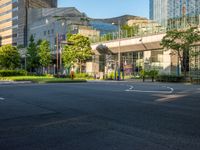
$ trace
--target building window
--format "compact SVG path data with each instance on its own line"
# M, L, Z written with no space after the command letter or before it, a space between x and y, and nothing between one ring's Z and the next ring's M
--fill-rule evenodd
M13 8L12 10L10 10L0 13L0 16L2 16L12 12L18 11L18 7Z
M17 29L18 27L18 25L14 25L14 26L7 27L2 29L0 29L0 32L2 32L12 29Z
M155 50L151 52L151 62L163 62L163 51Z
M51 32L52 32L53 35L54 33L54 29L53 28Z
M44 35L45 37L47 32L45 31L44 31Z

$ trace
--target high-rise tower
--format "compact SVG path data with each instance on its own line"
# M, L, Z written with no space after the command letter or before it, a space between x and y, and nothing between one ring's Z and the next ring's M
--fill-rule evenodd
M168 25L167 24L167 19L166 21L167 15L167 4L168 0L150 0L150 15L149 15L151 20L153 20L164 26Z
M150 19L154 20L161 24L161 25L165 26L169 28L177 28L184 27L188 25L195 24L199 24L200 12L200 0L150 0Z
M28 9L31 8L50 8L57 7L57 0L0 0L0 44L3 45L9 44L16 45L27 45L27 23Z

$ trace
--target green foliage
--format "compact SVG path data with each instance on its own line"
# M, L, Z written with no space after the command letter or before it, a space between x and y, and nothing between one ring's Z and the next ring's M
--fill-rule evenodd
M158 75L159 71L158 73L158 70L154 70L156 69L152 70L141 70L140 73L140 78L142 78L144 82L145 78L151 78L153 83L154 81L154 80Z
M30 81L34 83L77 83L86 82L86 80L79 79L73 80L72 80L69 78L56 78L44 76L17 76L15 77L0 77L0 80L11 81Z
M147 71L149 72L147 73L149 77L153 78L157 77L159 72L157 71L159 70L149 70L151 71Z
M160 82L180 82L184 81L184 77L183 76L169 75L158 75L156 80Z
M125 38L135 36L138 32L139 28L136 24L135 26L124 25L122 26L121 27L121 31L120 36L121 38ZM101 41L107 41L119 38L119 35L118 34L108 33L106 35L105 33L102 37L101 35Z
M169 49L175 50L179 55L180 57L180 51L187 51L191 47L193 43L200 41L200 36L198 32L198 29L194 27L192 27L186 30L172 30L168 31L166 35L163 38L161 42L161 45L166 48Z
M161 42L161 45L165 48L174 50L178 55L178 56L181 61L185 60L184 62L184 66L188 66L186 65L187 62L185 58L189 57L189 52L191 49L192 45L196 42L200 41L200 37L198 29L199 28L193 27L190 28L185 30L172 30L168 31L166 35L163 38ZM183 66L181 67L185 69L184 70L184 74L186 75L186 67L185 68ZM180 55L183 54L183 57Z
M0 48L0 68L3 69L14 69L18 67L19 67L20 61L20 55L17 48L10 45L5 45L1 47Z
M148 72L144 70L141 70L140 73L140 77L142 77L142 78L147 76L148 74Z
M76 54L76 59L78 59L80 61L84 61L91 57L92 55L91 49L90 42L88 37L85 37L79 34L74 34L76 35L72 35L68 40L70 42L74 44L70 46L75 50Z
M77 73L76 75L75 73L75 78L84 79L91 78L91 76L89 74L85 73Z
M110 72L108 75L108 79L114 80L115 74L115 72Z
M0 70L0 77L4 77L15 76L26 76L27 75L27 71L23 70Z
M137 25L133 26L130 26L126 24L127 25L123 25L121 28L122 33L123 33L122 37L131 37L137 34L138 33L139 27Z
M75 50L70 46L68 45L64 47L64 50L62 54L62 57L64 65L66 68L70 68L74 63L76 60L76 54Z
M44 40L40 42L39 48L38 51L39 49L38 53L39 59L40 64L44 67L48 67L49 63L50 65L51 60L50 45L48 41L46 40Z
M71 43L64 48L63 56L62 54L63 61L65 66L72 65L76 62L78 62L80 65L81 66L82 64L83 63L92 56L92 53L89 38L87 37L85 37L79 34L73 34L75 35L70 35L68 39L68 43ZM81 67L80 68L80 73L81 71Z
M32 34L29 41L29 45L27 49L27 60L28 68L32 70L30 71L34 71L34 69L39 67L40 63L39 60L38 49L37 45L34 41L34 38Z

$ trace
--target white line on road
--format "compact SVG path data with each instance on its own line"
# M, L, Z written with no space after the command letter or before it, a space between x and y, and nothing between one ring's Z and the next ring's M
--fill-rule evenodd
M146 91L142 90L136 90L132 89L135 87L131 86L130 87L130 88L124 91L130 92L134 92L147 93L157 93L170 94L174 92L174 89L170 87L164 86L163 87L171 90L169 91L150 91L146 90L148 91L144 90Z
M3 101L5 100L5 98L1 97L0 96L0 100Z

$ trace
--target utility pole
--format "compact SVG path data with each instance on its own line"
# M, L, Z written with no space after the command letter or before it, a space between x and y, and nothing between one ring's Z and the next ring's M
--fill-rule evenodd
M121 36L120 33L121 35L121 31L120 20L118 20L118 33L119 31L118 40L119 43L118 48L118 80L120 80L120 75L121 77L120 73L121 75L121 57L120 59L121 55L121 38L120 40Z
M57 32L56 37L56 64L57 74L58 76L59 66L58 67L59 64L59 41L58 37L59 39L59 34Z

